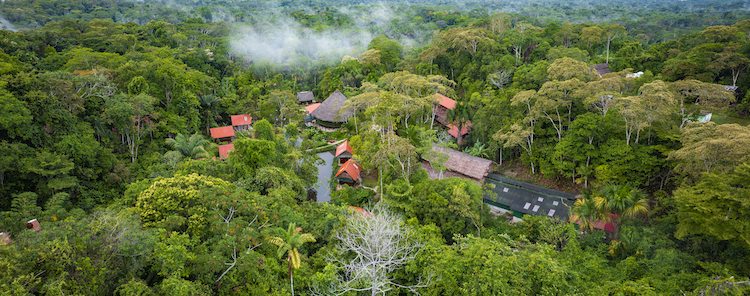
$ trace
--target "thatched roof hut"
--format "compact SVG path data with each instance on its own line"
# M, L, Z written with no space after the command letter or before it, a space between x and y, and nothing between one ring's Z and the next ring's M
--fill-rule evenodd
M297 97L299 102L304 104L305 103L312 103L314 100L314 96L312 92L310 91L303 91L297 93Z
M492 161L474 156L451 149L434 145L432 148L433 151L447 155L448 159L444 164L449 170L479 181L483 181L491 169ZM425 160L430 161L430 158Z
M607 63L603 63L599 64L596 64L589 67L594 70L595 70L600 78L604 75L612 72L609 67Z
M353 109L346 112L340 112L347 99L339 90L337 90L329 96L319 107L312 111L311 115L321 123L321 121L335 124L347 122L349 118L353 115Z

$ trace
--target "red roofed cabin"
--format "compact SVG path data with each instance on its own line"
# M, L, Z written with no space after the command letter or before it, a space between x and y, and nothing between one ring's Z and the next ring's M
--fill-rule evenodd
M0 245L6 245L10 243L11 242L10 238L10 234L8 233L0 232Z
M360 173L361 169L359 165L355 162L351 160L349 160L340 167L335 176L336 180L337 178L340 184L344 184L353 185L359 181Z
M26 225L28 229L31 229L35 231L39 231L41 230L39 221L37 219L33 219L29 221L28 221Z
M229 156L228 155L229 152L234 150L234 148L233 144L228 144L224 145L220 145L219 148L219 153L220 159L225 159Z
M343 165L345 163L353 157L353 150L351 146L349 145L348 141L349 140L345 141L337 147L336 151L335 156L339 161L339 165Z
M235 137L235 132L233 127L231 126L225 126L223 127L211 128L210 131L211 137L219 141L220 142L226 142L224 141L231 142Z
M231 117L232 125L236 133L237 132L246 131L250 129L252 122L252 117L248 114L242 114L240 115L232 115Z
M363 216L369 216L372 214L370 213L364 209L360 207L349 206L348 209L348 210L359 213L360 214Z
M434 113L436 117L438 122L444 125L447 123L447 111L453 109L456 105L456 101L436 92L437 102L438 104L434 108Z
M437 93L436 95L438 104L434 108L434 113L438 122L449 128L448 133L455 138L458 138L458 128L452 123L448 123L447 118L448 110L454 109L456 105L456 101L445 96L441 94ZM469 133L468 129L473 123L469 121L465 123L461 130L461 136L465 135Z
M596 229L603 230L607 232L613 233L615 232L615 228L613 222L606 222L601 220L597 220L592 223L593 228ZM571 218L567 220L570 222L576 221L574 222L580 226L583 226L582 223L581 219L578 219L577 215L573 214ZM617 216L618 215L610 214L610 220L614 220ZM580 229L583 231L587 231L589 229ZM573 221L571 221L572 218Z

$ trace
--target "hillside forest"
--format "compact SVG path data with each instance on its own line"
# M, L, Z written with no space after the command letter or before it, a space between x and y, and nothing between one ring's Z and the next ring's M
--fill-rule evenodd
M750 18L745 1L537 1L493 2L421 1L372 4L354 1L229 1L7 0L0 2L0 178L0 294L7 295L718 295L750 295L750 74ZM489 186L468 179L441 176L431 179L421 165L438 145L493 161L493 173L577 195L570 209L571 221L526 214L519 223L492 212L483 200L492 195ZM347 138L363 174L360 186L338 186L331 180L330 202L317 202L314 189L323 160L316 154ZM354 116L331 132L308 126L296 93L310 90L319 103L339 89L348 99L343 109ZM209 129L229 125L236 114L250 114L253 129L238 134L228 158L223 160ZM436 92L457 101L447 118L470 133L453 137L435 119ZM612 222L614 231L597 230L595 223ZM612 72L600 74L591 67L606 63Z

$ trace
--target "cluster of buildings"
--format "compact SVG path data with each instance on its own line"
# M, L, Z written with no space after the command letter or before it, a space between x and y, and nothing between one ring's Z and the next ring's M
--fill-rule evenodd
M348 139L338 146L334 155L338 165L340 166L334 177L337 179L339 184L346 184L352 186L361 181L360 177L361 167L352 159L353 155L353 150L348 141Z
M214 128L210 129L211 137L220 143L226 143L219 146L219 153L220 159L226 159L229 152L234 150L234 146L232 142L236 139L236 133L246 132L252 129L252 117L248 114L242 114L238 115L232 115L231 118L232 125Z

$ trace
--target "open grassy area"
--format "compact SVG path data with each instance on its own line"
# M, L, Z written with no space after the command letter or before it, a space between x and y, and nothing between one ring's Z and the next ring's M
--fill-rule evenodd
M711 121L717 124L738 124L744 126L750 125L750 118L740 118L733 114L720 113L716 112L712 114Z

